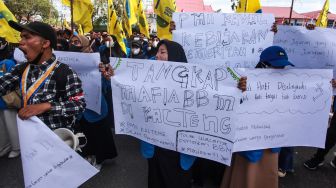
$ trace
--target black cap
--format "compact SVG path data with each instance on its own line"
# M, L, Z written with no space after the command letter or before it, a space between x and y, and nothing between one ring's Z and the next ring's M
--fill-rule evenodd
M57 38L56 33L53 28L49 25L45 23L41 22L32 22L28 24L24 25L22 25L14 21L8 21L9 25L14 29L20 32L21 32L24 30L26 30L32 33L42 37L47 40L49 40L51 44L50 46L54 49L58 48L57 47Z
M141 48L142 48L142 46L141 41L132 41L131 47L132 45L132 47L135 46Z

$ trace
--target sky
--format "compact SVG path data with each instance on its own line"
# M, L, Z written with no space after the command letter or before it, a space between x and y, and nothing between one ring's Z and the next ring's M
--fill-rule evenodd
M294 10L299 13L308 12L310 11L321 10L324 4L325 0L294 0ZM211 5L214 10L222 9L221 10L226 13L231 12L232 12L231 7L231 0L203 0L206 5ZM290 7L291 5L291 0L260 0L261 6L279 6ZM66 14L67 20L69 20L70 14L70 10L61 6L61 0L53 0L53 1L56 6L58 10ZM330 9L329 9L331 12L336 14L336 0L330 0ZM193 0L189 0L187 1L191 1Z
M321 10L324 4L325 0L294 0L294 10L299 13L308 12L317 10ZM212 6L214 10L222 9L222 12L232 12L230 5L231 5L231 0L204 0L205 5L212 5ZM279 6L290 7L291 5L291 0L260 0L261 6ZM332 13L336 13L336 0L330 0L330 9L329 9Z

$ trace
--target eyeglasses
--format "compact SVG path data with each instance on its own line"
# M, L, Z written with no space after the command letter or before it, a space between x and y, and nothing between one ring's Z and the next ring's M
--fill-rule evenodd
M74 41L70 41L70 44L76 45L80 45L82 43L78 40L72 40Z

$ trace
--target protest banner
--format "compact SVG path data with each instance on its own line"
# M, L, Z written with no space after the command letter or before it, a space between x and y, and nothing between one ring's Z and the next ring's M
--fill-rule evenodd
M98 69L98 66L100 62L100 58L99 53L83 53L71 52L55 51L54 53L58 59L59 62L69 65L77 74L81 80L85 98L86 102L87 108L96 112L100 115L101 109L101 75ZM14 56L15 60L19 62L25 62L26 60L22 51L18 49L15 49Z
M45 125L41 120L36 117L33 117L27 120L23 120L17 118L18 127L20 142L21 156L23 169L25 188L60 188L58 187L69 188L77 187L89 179L99 171L92 166L72 149Z
M131 59L115 59L111 62L119 62L119 67L115 70L115 75L112 79L113 101L116 133L130 135L152 144L168 149L191 155L209 159L229 165L231 160L231 156L234 136L233 122L237 121L233 117L233 116L242 92L237 88L237 81L233 79L227 69L219 66L208 66L202 65L171 62Z
M334 74L336 69L335 63L336 57L336 40L332 40L336 38L336 31L333 29L329 29L316 27L314 30L309 30L304 27L300 26L285 26L279 25L277 34L274 37L274 45L280 46L284 48L288 55L289 60L295 65L295 68L316 69L334 69Z
M308 146L324 148L327 128L332 97L332 90L330 82L332 75L332 70L319 70L291 69L287 70L265 69L257 70L251 69L239 74L245 74L248 79L248 86L243 98L242 103L237 109L236 136L234 147L234 151L240 151L261 149L288 146Z
M274 22L274 16L270 14L235 14L213 13L174 13L173 18L176 25L176 30L173 31L173 40L181 44L184 49L189 62L205 64L221 64L230 67L254 68L259 60L259 56L262 51L273 44L273 38L274 34L271 30L272 25Z

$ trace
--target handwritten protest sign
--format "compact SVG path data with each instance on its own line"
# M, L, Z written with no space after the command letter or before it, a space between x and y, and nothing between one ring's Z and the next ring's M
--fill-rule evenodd
M236 127L236 141L234 145L234 151L240 151L260 149L288 146L310 146L324 148L326 131L328 126L328 121L331 103L331 98L332 92L330 81L332 77L332 70L306 70L302 69L280 70L257 70L246 70L246 74L248 79L248 88L244 95L242 104L237 109L238 121L235 123Z
M270 30L274 21L274 16L269 14L235 14L213 13L174 13L173 18L176 25L176 30L173 31L173 40L181 44L184 49L189 62L208 64L223 64L230 67L241 67L245 68L254 67L259 60L260 53L266 48L272 45L274 33Z
M237 83L231 76L227 69L219 66L213 66L209 67L203 65L158 61L130 59L122 59L120 65L116 71L112 81L114 108L115 125L117 134L125 134L130 135L155 145L168 149L220 162L226 164L230 164L234 135L234 129L232 125L236 120L232 117L238 104L237 101L241 95L241 91L237 89Z
M295 66L295 68L316 69L334 69L334 74L336 69L335 63L336 57L336 41L334 40L336 37L336 31L333 29L329 29L317 27L313 30L308 30L304 27L298 26L278 26L278 31L274 38L274 44L283 47L286 51L290 60Z
M283 47L286 51L290 60L295 66L295 68L316 69L333 69L334 76L336 74L336 41L334 40L336 37L336 32L334 29L317 27L313 30L308 30L304 27L294 26L278 26L278 32L274 38L274 44ZM336 95L336 89L332 92Z
M69 188L77 187L95 175L98 171L68 146L55 134L39 119L36 116L24 121L19 118L17 118L19 134L22 163L24 175L25 188L60 188L58 187Z
M69 65L78 75L81 79L87 106L87 108L96 112L100 115L101 107L101 79L100 73L98 69L98 65L100 61L99 53L82 53L70 52L54 51L55 54L60 62ZM25 62L26 60L23 53L17 48L14 53L15 59L19 62Z

